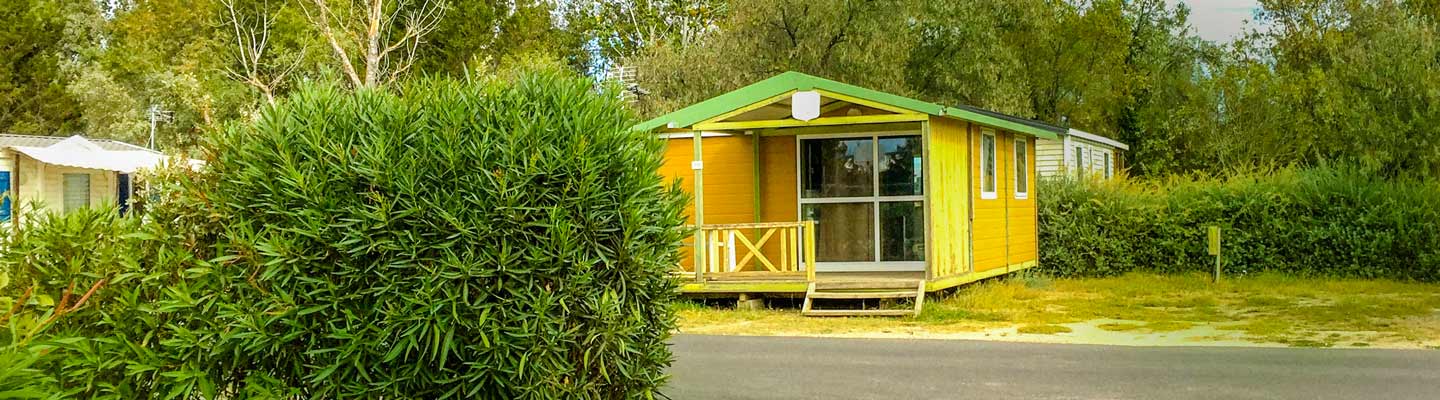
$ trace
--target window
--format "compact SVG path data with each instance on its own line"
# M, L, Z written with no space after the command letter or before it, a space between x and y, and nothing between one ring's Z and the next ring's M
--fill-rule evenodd
M1105 179L1109 179L1113 177L1113 167L1112 163L1111 154L1108 150L1107 152L1102 152L1103 158L1103 169L1104 167L1103 175Z
M1028 139L1021 137L1016 139L1014 152L1015 162L1015 199L1026 199L1028 196Z
M802 138L799 142L801 215L803 219L816 221L816 261L827 268L860 270L876 268L876 262L889 263L884 268L923 268L925 227L923 207L924 184L922 139L917 135L844 135L840 137Z
M996 155L996 140L994 132L988 130L982 132L981 143L981 181L982 185L981 196L982 199L993 199L997 198Z
M65 212L69 212L83 208L88 207L90 203L90 175L86 173L66 173L62 175L63 177L63 208Z
M1077 176L1084 176L1085 167L1084 148L1077 144L1073 149L1073 156L1074 160L1073 165L1074 170Z

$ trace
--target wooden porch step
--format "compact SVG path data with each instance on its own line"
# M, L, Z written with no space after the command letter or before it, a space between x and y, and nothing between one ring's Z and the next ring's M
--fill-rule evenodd
M870 299L893 298L914 298L917 294L913 291L881 291L859 292L844 292L818 291L807 293L808 297L818 299Z
M879 279L875 280L829 281L810 282L802 310L802 316L918 316L922 309L925 293L925 280ZM889 298L914 298L914 309L840 309L818 310L813 308L814 299L886 299Z
M804 315L817 317L832 316L909 316L913 314L913 310L894 309L886 310L874 309L872 310L811 310L804 313Z
M832 290L867 290L890 289L915 289L917 286L917 280L913 279L875 279L871 280L821 280L813 283L815 290L823 291Z

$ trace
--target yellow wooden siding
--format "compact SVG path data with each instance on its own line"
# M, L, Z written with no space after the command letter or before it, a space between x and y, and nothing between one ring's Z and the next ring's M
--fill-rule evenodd
M931 118L930 123L928 150L929 163L927 167L928 185L925 189L930 209L930 251L927 258L933 277L939 278L969 271L969 192L965 189L969 183L969 166L968 123L947 118Z
M745 223L754 221L754 177L753 151L749 136L704 137L702 144L704 167L704 188L705 224ZM682 188L689 192L693 192L693 171L690 167L693 156L692 139L669 139L660 173L667 179L681 178ZM688 221L694 224L693 201L686 210Z
M702 159L704 163L704 208L706 224L744 223L754 221L754 178L753 149L750 136L727 136L707 137L702 139ZM660 174L668 181L678 178L682 181L681 188L693 195L693 171L690 167L693 156L692 138L677 139L668 139ZM693 271L693 245L682 246L681 267ZM686 208L687 222L694 224L693 201Z
M761 138L760 161L760 186L761 198L760 213L762 222L799 222L798 201L798 180L796 154L796 136L772 136ZM779 239L775 238L761 248L762 253L770 260L777 261L781 258ZM760 237L751 237L753 241Z
M796 136L772 136L761 138L760 161L761 208L760 213L762 222L798 222L798 185Z
M1018 199L1013 189L1006 192L1000 195L1007 200L1007 223L1008 242L1007 265L1037 260L1036 199L1037 194L1035 186L1036 172L1036 143L1033 137L1027 139L1027 194L1025 199ZM1010 166L1010 183L1013 188L1016 168L1014 147L1021 136L1009 134L1007 140L1006 165Z
M972 174L976 179L972 182L974 214L972 226L973 232L974 272L1007 267L1007 203L1004 196L1008 195L1010 174L1006 172L1008 166L1007 159L1004 155L1009 148L1006 144L1007 135L1002 131L994 130L996 141L996 199L982 199L982 182L984 178L981 169L982 152L980 146L983 129L972 124L971 144L973 153Z

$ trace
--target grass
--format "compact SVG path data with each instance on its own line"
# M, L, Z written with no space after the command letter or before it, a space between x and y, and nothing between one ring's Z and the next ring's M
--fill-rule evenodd
M1440 345L1440 285L1379 280L1344 280L1265 275L1226 279L1214 285L1204 275L1170 275L1132 274L1118 277L1087 279L1051 279L1028 275L984 282L926 302L924 313L916 318L846 318L824 319L800 317L795 310L734 311L693 304L681 305L681 331L726 334L824 334L857 335L891 333L940 334L1014 329L1018 333L1051 334L1070 332L1069 324L1105 321L1094 326L1112 334L1152 334L1183 333L1194 328L1213 328L1219 335L1254 342L1320 347L1356 343L1360 346L1421 347Z

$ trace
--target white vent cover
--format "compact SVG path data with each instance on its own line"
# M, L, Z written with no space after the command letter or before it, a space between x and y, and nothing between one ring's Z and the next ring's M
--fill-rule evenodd
M820 113L820 96L818 92L812 91L801 91L793 94L791 99L792 111L792 117L797 120L808 121L819 117Z

